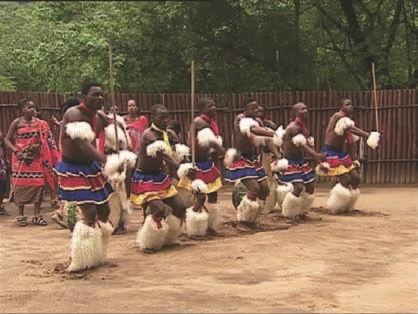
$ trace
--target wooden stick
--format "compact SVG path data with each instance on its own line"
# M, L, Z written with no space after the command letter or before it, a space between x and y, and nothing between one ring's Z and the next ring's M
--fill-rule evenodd
M112 111L115 128L116 148L116 152L119 153L119 146L117 122L116 116L115 99L114 88L113 67L113 54L112 45L110 41L108 43L109 69L109 81L110 83L111 95Z
M373 61L372 64L372 68L373 86L374 103L375 115L376 127L376 131L379 131L378 111L377 93L376 88L376 83L375 70L375 66Z
M194 62L192 59L191 64L191 136L192 162L193 168L195 165L195 132L194 117L195 103L194 105L195 91L195 86L194 67Z
M374 62L372 62L372 69L373 85L374 105L376 129L376 131L379 131L378 111L378 105L377 96L376 85L375 66ZM376 174L377 178L376 179L378 183L380 178L380 168L381 164L379 162L377 165L377 172Z

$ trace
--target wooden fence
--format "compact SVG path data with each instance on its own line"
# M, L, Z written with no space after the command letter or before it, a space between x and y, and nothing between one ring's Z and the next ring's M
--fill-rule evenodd
M378 90L379 121L380 131L383 135L379 148L374 152L362 143L358 148L363 162L362 173L363 179L366 183L377 184L410 184L417 183L417 167L418 163L417 144L417 126L418 106L416 89L409 90ZM232 143L232 131L234 116L243 109L246 100L251 97L268 107L268 116L280 125L286 125L290 119L290 108L294 103L302 101L307 104L310 112L309 127L312 134L315 138L316 149L320 149L324 142L324 133L330 116L339 109L338 103L343 98L352 98L354 105L354 119L359 127L369 130L374 130L376 124L372 99L372 93L368 91L311 91L307 92L294 91L290 92L269 92L225 94L197 94L196 99L203 96L209 96L215 99L218 109L218 122L226 147L230 147ZM128 94L120 93L116 95L116 100L121 112L126 112L127 102L132 96L139 103L143 113L147 114L153 104L160 103L165 105L170 110L172 118L180 122L182 126L182 137L185 138L185 133L190 123L190 94ZM60 106L68 96L67 94L26 92L0 92L0 128L4 133L16 115L15 102L24 98L33 100L39 107L44 118L48 120L49 116L53 114L60 116L59 111ZM106 103L110 105L110 95L106 94Z

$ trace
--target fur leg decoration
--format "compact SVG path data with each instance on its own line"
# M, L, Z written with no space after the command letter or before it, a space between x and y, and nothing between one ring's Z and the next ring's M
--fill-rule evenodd
M103 252L102 233L100 229L96 227L91 227L87 225L80 221L78 221L75 225L71 241L71 262L67 270L70 272L78 271L90 268L97 266L101 264L103 259Z
M169 246L175 245L177 242L178 237L181 235L182 231L181 224L181 220L175 216L171 214L167 216L165 220L169 228L165 240L164 245Z
M105 261L107 253L107 249L110 237L114 230L114 228L110 222L108 221L105 223L101 221L99 221L97 222L102 233L102 263Z
M138 232L136 241L138 245L141 250L160 250L164 244L168 231L169 227L163 218L159 224L154 220L152 215L148 215L145 220L143 225Z
M187 235L192 236L202 236L206 235L206 233L208 226L209 215L208 214L203 208L201 212L195 212L192 207L186 209L186 231Z
M347 206L347 210L350 211L354 210L355 209L355 205L360 194L360 190L358 188L356 189L352 189L351 192L351 197L350 201Z
M246 194L242 199L240 203L237 208L237 221L240 222L255 223L259 215L259 205L257 201L253 201L249 199L248 198Z
M311 207L314 200L314 196L315 195L304 192L303 192L301 196L303 197L303 205L302 207L303 213L308 213Z
M287 193L284 199L282 206L282 214L284 217L293 219L297 216L302 214L303 212L303 207L302 209L303 203L303 199L301 196L297 197L292 193L290 192L291 193Z
M277 202L280 207L281 209L285 198L287 193L292 192L293 192L293 184L289 183L285 183L284 185L278 185L277 189L276 190L277 198Z
M219 204L217 204L205 203L208 205L206 205L209 212L208 224L208 228L209 228L216 232L218 231L221 225L222 221L222 219L219 208Z
M351 191L347 188L346 188L339 183L332 188L330 195L326 203L326 207L329 212L333 214L339 214L345 211L351 199Z

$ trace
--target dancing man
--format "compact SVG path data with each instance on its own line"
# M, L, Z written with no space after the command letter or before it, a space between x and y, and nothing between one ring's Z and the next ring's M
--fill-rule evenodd
M173 184L170 176L163 171L165 163L178 169L179 163L174 159L166 130L168 123L169 116L166 107L160 104L156 104L151 109L151 127L145 130L142 136L139 151L137 168L132 176L130 188L130 200L134 207L141 208L146 205L151 212L147 216L143 225L138 232L137 242L141 250L146 251L152 251L159 250L165 245L174 245L181 232L181 224L184 219L186 207ZM172 214L168 214L165 210L167 204L172 210ZM192 171L188 171L190 176L196 173Z
M356 202L360 193L359 187L360 181L360 175L358 169L361 163L355 158L354 149L354 143L361 137L368 137L367 141L367 145L373 149L376 149L379 143L380 135L378 132L368 132L356 127L354 122L351 118L353 110L353 105L351 99L343 99L340 104L340 110L331 116L326 132L325 139L325 146L321 151L326 154L326 163L321 164L328 171L318 172L319 174L337 178L338 182L332 189L326 204L326 208L330 213L337 214L347 211L353 210Z
M59 193L61 200L76 203L80 211L80 219L75 225L71 241L71 262L67 270L76 271L93 267L101 264L105 261L108 240L113 228L108 221L109 211L108 200L112 190L101 169L107 157L96 148L96 139L103 128L103 121L98 116L97 112L103 105L103 94L101 86L96 81L85 80L81 88L81 104L71 108L64 114L61 125L60 138L62 150L62 161L58 163L55 170L58 176Z
M237 208L237 214L238 228L244 231L256 228L256 221L263 210L265 205L265 201L269 193L269 188L266 179L267 177L262 165L260 155L262 146L267 145L275 157L279 159L279 154L277 148L273 143L274 132L261 126L257 119L259 117L258 108L259 104L255 101L249 101L244 112L237 115L234 122L234 128L235 148L229 149L225 156L226 173L225 178L226 181L235 183L241 181L248 188L248 193L242 199Z
M309 210L314 199L314 187L315 173L304 158L305 154L310 155L317 162L325 160L325 156L315 151L313 137L310 136L306 124L308 116L308 108L303 102L295 104L292 108L292 113L294 120L287 125L283 138L282 150L284 157L278 161L274 171L277 182L285 185L285 190L282 196L283 200L279 199L280 204L282 201L282 215L285 217L295 219L303 218L305 212Z

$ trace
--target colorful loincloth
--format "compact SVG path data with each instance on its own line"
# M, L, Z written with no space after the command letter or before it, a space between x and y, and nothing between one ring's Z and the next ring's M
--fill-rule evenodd
M274 176L279 183L296 183L300 182L305 184L313 182L315 179L315 173L309 165L304 159L298 160L288 160L288 165L287 169L283 172L279 173L274 171Z
M259 156L255 156L247 158L248 157L241 156L240 159L234 162L228 167L226 169L225 177L225 181L232 182L236 182L239 180L252 179L256 179L257 181L261 181L267 178L266 172L265 171L260 160Z
M326 154L326 160L330 166L329 171L325 174L320 174L327 176L337 176L345 174L350 172L355 167L351 158L347 153L343 151L339 151L329 146L326 146L320 151Z
M58 192L60 199L78 204L102 204L107 202L113 190L102 172L102 166L98 161L94 161L89 165L79 165L68 162L60 161L55 168L55 172L58 177Z
M161 199L165 199L170 198L176 196L178 192L174 186L171 177L166 174L165 172L161 171L154 173L145 173L138 169L136 169L131 179L130 192L131 193L130 198L131 203L135 205L136 207L140 207L146 203L152 200Z
M222 186L222 182L220 177L220 173L218 169L212 160L208 160L206 161L200 161L196 162L197 174L197 179L200 179L206 183L208 187L208 193L212 193L218 191ZM188 177L180 179L178 186L187 190L191 191L191 181Z

